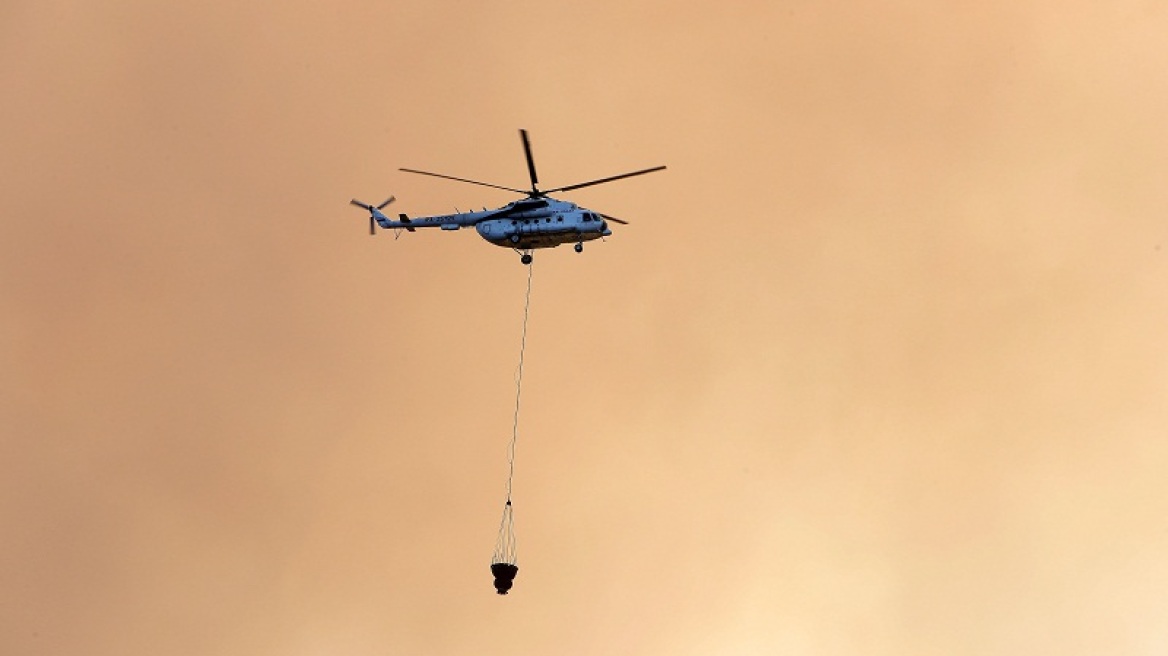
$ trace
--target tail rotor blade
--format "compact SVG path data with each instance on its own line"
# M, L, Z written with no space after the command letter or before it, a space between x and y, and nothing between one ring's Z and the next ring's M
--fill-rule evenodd
M371 204L355 199L351 199L350 204L361 208L369 212L369 228L371 237L376 234L377 220L377 216L385 217L379 211L387 206L396 199L391 195L388 199L376 207Z

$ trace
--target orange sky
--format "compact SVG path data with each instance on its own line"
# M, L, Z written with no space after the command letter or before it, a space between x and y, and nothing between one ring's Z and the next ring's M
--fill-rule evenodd
M0 641L6 654L349 654L1162 654L1168 651L1168 439L1168 281L1168 8L1151 1L930 3L456 2L218 3L84 2L9 2L0 11L2 237L0 246ZM558 186L665 163L669 171L563 194L565 198L633 222L604 243L537 252L515 482L520 573L510 597L495 596L487 569L503 498L525 275L515 255L468 232L367 236L366 218L346 201L398 196L394 211L423 214L506 204L510 193L397 172L403 165L522 188L526 183L518 127L529 129L543 186Z

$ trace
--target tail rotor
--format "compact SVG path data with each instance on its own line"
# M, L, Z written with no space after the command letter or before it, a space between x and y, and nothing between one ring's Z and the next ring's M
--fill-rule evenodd
M350 204L360 207L370 212L369 222L370 236L375 235L378 221L383 220L388 222L389 218L380 211L396 200L395 197L391 196L380 204L376 206L354 199L350 200Z

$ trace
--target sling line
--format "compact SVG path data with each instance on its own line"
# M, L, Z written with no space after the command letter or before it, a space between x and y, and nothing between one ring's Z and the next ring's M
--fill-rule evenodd
M509 447L509 471L507 483L507 499L508 505L511 500L517 432L520 408L521 392L527 329L532 283L532 275L533 265L528 265L528 275L522 329L521 345L516 378L516 400L513 418L513 428L512 437Z

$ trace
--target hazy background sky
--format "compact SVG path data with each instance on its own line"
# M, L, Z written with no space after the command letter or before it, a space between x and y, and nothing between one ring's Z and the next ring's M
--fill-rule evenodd
M0 527L0 651L10 655L721 654L1162 654L1168 651L1168 485L1168 339L1168 5L1147 1L637 2L44 2L0 4ZM522 188L526 181L517 128L529 128L542 183L557 186L666 163L669 171L562 195L630 222L605 243L537 252L515 485L520 572L511 596L495 596L487 567L504 498L525 275L517 257L470 232L367 236L366 217L346 201L398 195L392 210L420 214L502 205L514 194L397 172L403 165Z

